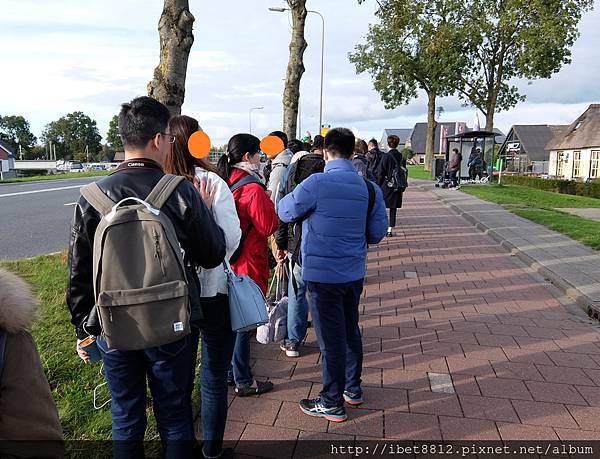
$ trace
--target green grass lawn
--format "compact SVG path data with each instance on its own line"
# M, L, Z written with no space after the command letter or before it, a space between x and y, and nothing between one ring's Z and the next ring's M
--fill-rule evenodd
M420 166L408 165L408 174L409 178L424 180L433 180L431 172L425 171L423 166Z
M31 284L41 304L39 317L34 326L32 332L40 354L42 363L58 408L66 440L103 440L111 438L111 418L110 403L98 410L94 409L93 400L93 392L95 387L105 381L101 373L101 364L86 365L78 357L75 350L76 339L74 327L70 324L70 318L65 299L66 294L67 266L66 254L42 256L30 259L0 263L5 268L18 274ZM148 400L148 427L146 433L146 440L157 440L158 436L149 395ZM98 392L100 405L111 398L107 387L103 386ZM196 389L194 399L197 404L198 394Z
M578 216L555 210L559 208L600 208L600 199L562 194L514 185L466 185L461 187L461 191L485 200L502 205L512 212L577 240L595 249L600 249L600 222L582 218Z
M21 178L0 180L0 183L15 183L19 182L42 181L55 180L75 178L83 178L88 177L105 176L111 173L108 171L95 171L91 172L71 173L51 175L39 176L25 177Z

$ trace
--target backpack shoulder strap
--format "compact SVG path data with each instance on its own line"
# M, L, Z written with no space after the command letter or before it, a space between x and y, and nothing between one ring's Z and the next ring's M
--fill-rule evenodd
M112 209L112 208L116 203L109 197L103 192L96 182L83 186L80 190L82 196L103 216L109 213Z
M364 178L365 182L367 186L368 192L368 207L367 218L371 213L374 207L376 195L376 193L373 185L368 179Z
M364 178L367 187L368 193L368 204L367 215L365 221L365 233L367 236L368 241L368 231L369 219L375 204L376 193L373 185L368 179Z
M244 186L252 183L256 183L261 185L262 186L264 185L255 177L251 175L247 175L249 176L244 177L232 185L230 186L230 190L232 193L238 189Z
M156 208L161 209L171 195L184 179L184 177L170 174L165 174L151 191L145 201Z
M4 360L6 343L7 339L7 332L1 328L0 329L0 378L1 380L4 364Z

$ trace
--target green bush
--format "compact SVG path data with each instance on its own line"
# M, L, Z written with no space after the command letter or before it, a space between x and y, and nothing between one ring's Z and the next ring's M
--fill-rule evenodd
M595 181L583 182L571 180L547 179L543 179L535 177L523 176L503 176L501 181L505 184L509 184L525 186L542 190L555 192L565 194L590 197L595 198L600 198L600 181Z

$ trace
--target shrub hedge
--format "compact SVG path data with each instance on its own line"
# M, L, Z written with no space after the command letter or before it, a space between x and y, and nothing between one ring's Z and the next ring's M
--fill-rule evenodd
M595 180L587 182L583 182L571 180L547 179L543 179L535 177L523 176L502 176L502 184L510 184L530 187L542 190L572 195L596 198L600 198L600 181Z

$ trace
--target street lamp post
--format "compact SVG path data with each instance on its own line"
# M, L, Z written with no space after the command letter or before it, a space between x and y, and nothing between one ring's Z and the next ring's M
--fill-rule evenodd
M255 110L261 110L265 108L261 106L262 107L254 107L249 109L249 133L252 134L252 111Z
M323 118L323 97L324 75L324 61L325 39L325 23L323 15L317 11L311 10L307 10L308 13L312 13L316 14L321 18L322 22L321 64L320 96L319 126L318 125L317 133L320 135ZM275 12L281 12L290 11L290 8L276 7L270 7L269 10Z

